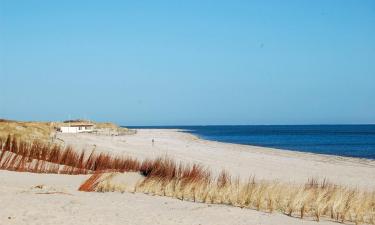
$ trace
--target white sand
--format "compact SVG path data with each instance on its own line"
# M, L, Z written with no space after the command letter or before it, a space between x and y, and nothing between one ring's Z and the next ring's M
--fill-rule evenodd
M298 225L302 224L311 225L316 225L316 221L302 220L275 213L271 214L221 205L212 205L182 201L171 198L128 193L90 193L80 192L76 190L80 183L87 177L85 176L52 175L10 172L6 171L0 171L0 225L7 225L113 225L186 225L227 225L231 224L240 225L269 225L273 224L278 225L283 224ZM32 187L42 184L46 185L47 191ZM330 222L321 222L320 225L337 224Z
M80 149L93 149L95 144L97 150L114 152L136 157L140 159L149 158L153 158L166 155L172 158L186 162L195 163L199 163L217 172L226 169L235 176L239 175L241 178L246 179L254 174L257 179L264 179L271 180L276 179L285 182L292 182L305 183L310 177L321 178L325 178L334 183L360 187L363 188L375 188L375 160L370 160L313 154L260 147L224 143L202 140L190 134L179 132L175 130L149 130L138 130L137 135L121 136L98 136L90 134L60 134L59 138L63 139L67 145L73 145ZM154 146L152 144L152 139L156 140Z
M222 205L214 205L186 202L170 198L128 193L87 193L77 191L78 187L89 176L77 176L46 174L37 174L0 171L0 225L15 224L88 224L92 225L101 224L163 224L167 225L180 224L192 225L205 224L239 224L263 225L278 224L301 224L312 225L317 223L308 219L301 220L276 213L271 214ZM220 143L200 140L191 135L168 130L140 130L138 134L133 136L113 137L98 136L86 134L74 135L58 135L67 143L73 144L78 148L92 149L95 143L97 149L122 153L140 158L151 158L166 154L171 157L187 162L197 162L210 167L216 171L223 168L227 169L232 173L244 176L255 174L257 178L270 179L277 179L289 182L305 182L309 176L326 177L334 182L357 186L364 188L374 188L375 180L375 165L374 161L299 153L247 146ZM332 222L324 221L317 224L338 224ZM155 147L151 142L151 138L155 138Z

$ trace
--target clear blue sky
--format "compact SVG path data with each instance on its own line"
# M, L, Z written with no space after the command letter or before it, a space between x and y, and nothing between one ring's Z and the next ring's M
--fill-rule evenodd
M230 1L36 1L0 0L0 117L24 120L63 120L69 118L86 118L102 121L109 120L125 125L241 124L308 124L347 123L375 123L375 0L360 0Z

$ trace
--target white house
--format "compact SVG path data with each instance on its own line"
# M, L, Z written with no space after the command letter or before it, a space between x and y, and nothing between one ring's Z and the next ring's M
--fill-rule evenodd
M58 130L59 131L63 133L75 133L88 132L92 132L93 130L94 124L88 123L75 123L69 124L67 122L66 126L65 124L59 127Z

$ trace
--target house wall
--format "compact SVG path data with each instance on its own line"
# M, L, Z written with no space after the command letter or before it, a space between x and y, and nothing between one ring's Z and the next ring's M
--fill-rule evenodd
M79 132L78 127L60 127L62 133L77 133Z
M78 133L82 132L91 131L93 130L92 127L88 126L86 130L86 127L77 127L71 126L73 127L60 127L61 132L64 133Z

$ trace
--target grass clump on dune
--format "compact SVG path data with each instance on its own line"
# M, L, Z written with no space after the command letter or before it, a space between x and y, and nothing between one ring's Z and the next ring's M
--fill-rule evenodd
M256 181L253 177L246 182L240 182L239 178L232 178L228 173L224 171L217 177L213 177L209 171L198 165L189 166L175 163L173 160L166 158L160 158L155 160L143 161L140 172L146 177L134 187L134 191L156 195L172 197L188 201L217 204L225 204L243 208L247 208L267 212L280 212L287 215L300 218L311 217L318 221L323 218L339 222L347 222L375 224L375 193L363 191L342 186L332 184L324 180L320 183L315 179L311 179L304 185L287 184L283 183L268 181ZM86 191L123 191L118 182L114 182L112 187L111 182L112 176L105 174L102 180L100 174L94 175L99 182L91 182L92 185L88 185L86 181L79 190Z
M49 173L80 174L84 174L93 173L97 171L117 171L121 172L128 171L139 171L140 167L140 162L137 160L129 157L117 156L102 152L88 151L77 151L70 147L69 146L64 148L59 145L46 144L38 141L30 142L23 141L9 135L8 138L4 139L0 138L0 169L24 172Z

